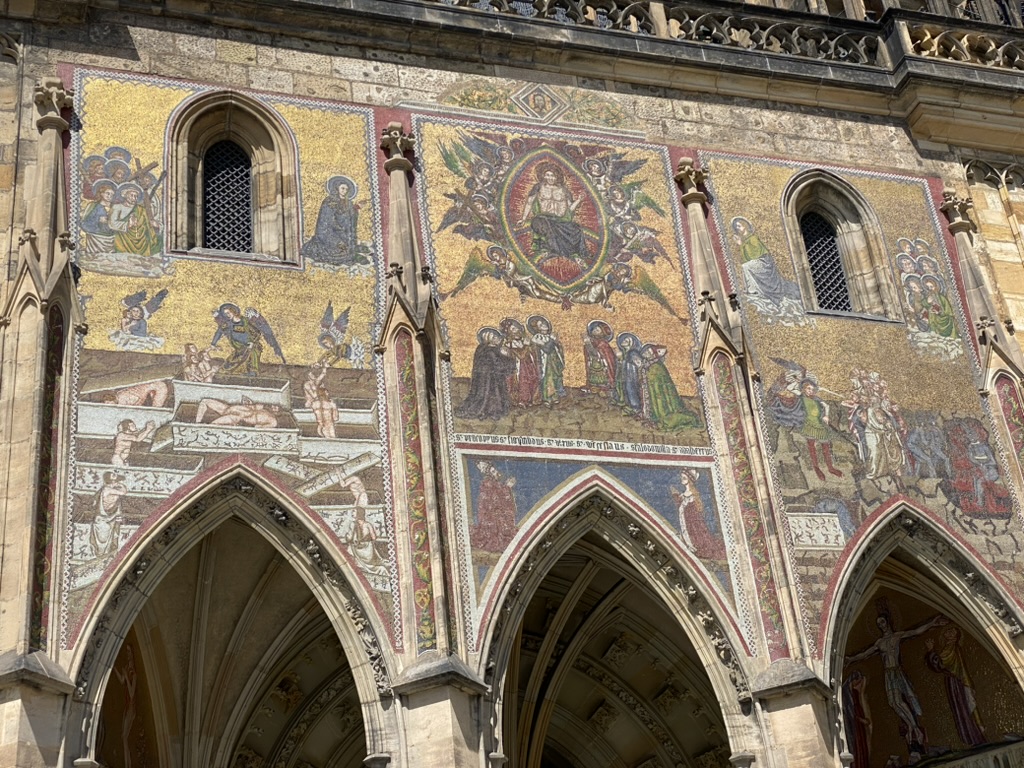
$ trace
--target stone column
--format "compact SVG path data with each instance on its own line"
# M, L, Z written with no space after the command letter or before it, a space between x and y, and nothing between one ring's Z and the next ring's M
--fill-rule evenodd
M816 675L800 662L780 659L752 681L751 688L763 718L768 722L770 731L776 735L771 762L791 768L824 768L841 765L834 748L837 740L833 725L836 721L831 690ZM733 759L745 759L745 755L736 755ZM739 761L736 765L750 765Z
M971 199L958 197L952 189L943 190L943 201L940 208L949 221L949 230L953 234L956 246L956 256L963 276L968 309L978 327L980 340L983 345L990 335L1019 368L1024 369L1024 357L1017 342L1008 331L1006 323L1011 321L998 322L999 316L992 292L986 284L983 272L975 254L973 243L974 224L967 216L973 205Z
M70 104L70 96L59 80L51 78L35 86L37 160L25 198L26 217L19 240L18 269L0 313L2 361L0 365L0 525L2 556L0 560L0 765L35 766L56 765L63 727L64 703L73 686L68 676L45 652L45 635L37 625L46 620L46 612L33 613L37 530L55 514L40 489L42 441L51 439L47 429L54 415L44 412L47 350L47 313L51 304L59 304L68 320L79 310L70 273L70 239L67 231L66 202L61 135L69 126L59 112ZM67 341L56 353L61 360L67 357ZM47 585L39 585L38 596L41 601L48 592Z
M708 197L700 188L708 178L708 172L695 168L693 159L685 156L680 161L674 178L682 190L681 200L686 208L695 290L700 297L701 321L711 318L721 325L733 343L738 343L740 320L732 304L731 299L727 302L704 210Z
M479 696L487 689L459 656L459 618L457 589L449 576L455 566L448 562L453 535L438 474L445 472L444 429L437 412L438 371L444 360L437 306L431 294L432 274L423 262L416 233L408 180L414 167L410 157L416 143L400 123L392 123L384 130L381 146L388 156L384 164L390 183L388 226L388 296L384 322L377 349L389 384L389 408L395 428L390 431L402 598L405 617L403 668L393 686L407 736L405 760L411 765L480 766ZM371 755L366 765L381 765Z

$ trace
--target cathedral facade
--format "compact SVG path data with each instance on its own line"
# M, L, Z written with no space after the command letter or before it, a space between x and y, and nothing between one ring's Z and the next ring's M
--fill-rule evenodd
M768 0L757 3L602 0L5 0L0 31L0 233L8 261L0 298L0 766L311 768L450 766L481 768L875 768L1024 766L1024 360L1014 334L1024 323L1024 116L1022 8L997 0Z

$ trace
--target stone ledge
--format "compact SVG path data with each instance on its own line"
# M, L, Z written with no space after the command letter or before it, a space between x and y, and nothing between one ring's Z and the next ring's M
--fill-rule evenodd
M753 696L759 699L774 699L800 691L808 690L829 699L832 695L828 686L806 666L800 662L789 659L782 659L772 663L769 668L750 679L750 689Z
M0 690L25 685L64 694L74 691L74 684L66 672L42 651L36 651L26 655L18 654L13 650L0 655Z
M487 692L488 686L456 656L434 657L425 658L403 671L393 683L392 688L395 693L406 695L434 688L450 686L471 694L482 694Z

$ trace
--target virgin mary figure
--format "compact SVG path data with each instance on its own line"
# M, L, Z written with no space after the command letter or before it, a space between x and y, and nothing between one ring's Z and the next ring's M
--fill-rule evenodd
M321 205L313 237L305 243L301 251L302 255L315 261L333 265L348 265L366 260L357 253L357 227L359 206L355 201L358 189L354 181L346 176L336 176L329 179L326 185L327 195Z

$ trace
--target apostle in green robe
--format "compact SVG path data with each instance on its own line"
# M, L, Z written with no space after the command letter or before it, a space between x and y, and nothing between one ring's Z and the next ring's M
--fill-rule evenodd
M665 347L653 344L647 344L640 350L643 363L642 383L643 405L642 412L644 419L667 431L677 431L700 426L700 419L682 400L667 368L663 362L667 352Z

